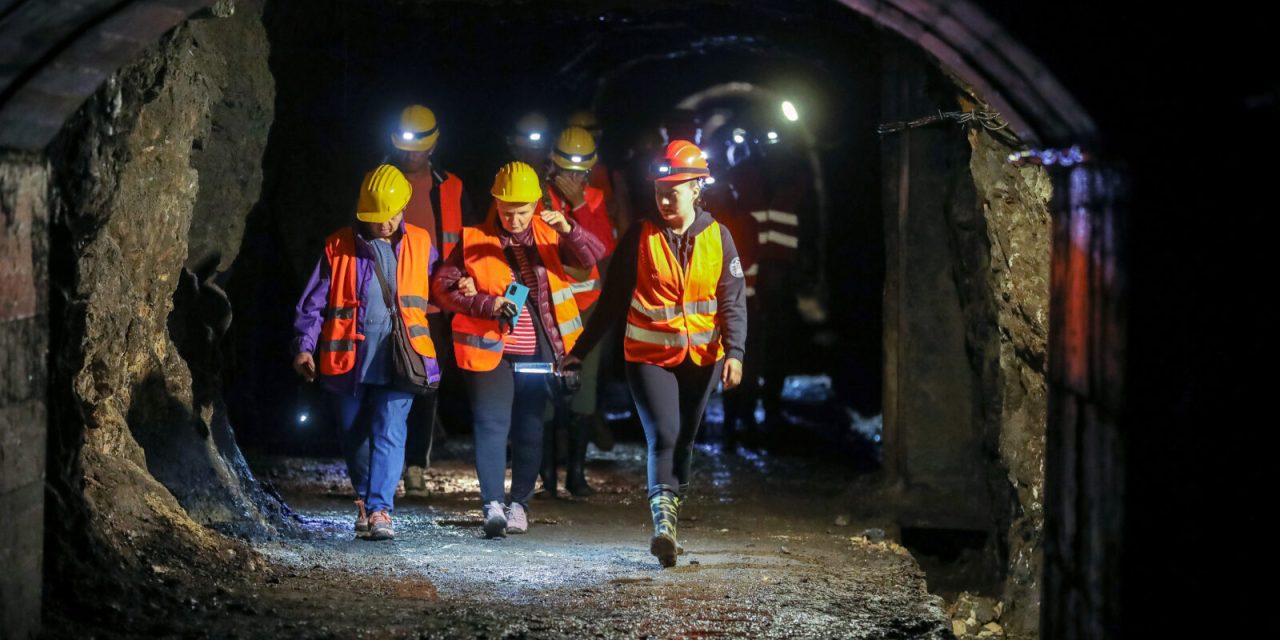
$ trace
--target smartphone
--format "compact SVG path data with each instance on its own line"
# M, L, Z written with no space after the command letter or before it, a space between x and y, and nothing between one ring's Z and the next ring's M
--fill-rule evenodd
M529 292L529 288L517 282L512 282L506 290L503 296L514 304L517 308L516 316L512 320L511 326L514 327L518 322L519 318L523 311L527 297Z

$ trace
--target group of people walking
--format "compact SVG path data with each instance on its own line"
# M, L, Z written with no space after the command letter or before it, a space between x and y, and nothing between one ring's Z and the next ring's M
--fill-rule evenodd
M555 441L544 433L558 422L570 425L568 490L580 495L589 491L582 473L586 436L570 402L579 381L592 384L591 351L612 331L622 332L626 379L648 442L648 497L654 530L649 549L664 567L676 564L678 512L689 486L692 445L709 396L719 383L729 390L741 382L747 327L744 275L731 234L700 207L701 190L709 172L704 153L690 141L672 140L651 167L657 216L636 221L620 236L606 209L607 192L593 185L598 131L571 125L550 145L535 145L549 132L517 130L510 141L516 159L498 169L490 189L492 204L482 224L463 226L471 210L457 176L433 168L429 159L440 134L432 111L417 104L405 110L391 139L397 156L369 172L362 183L353 222L330 235L296 310L293 366L300 376L325 386L338 424L357 506L356 533L371 540L392 539L395 490L407 463L405 449L411 411L433 419L439 383L464 385L471 410L485 535L497 537L528 531L530 503L538 476L555 491ZM511 459L511 489L504 491L508 447ZM551 427L543 424L550 402L558 415ZM594 118L576 117L581 124L594 124Z

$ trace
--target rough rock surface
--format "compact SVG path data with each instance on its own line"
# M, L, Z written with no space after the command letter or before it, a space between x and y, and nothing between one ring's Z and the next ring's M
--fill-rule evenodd
M57 251L51 257L54 368L50 479L59 507L50 510L56 575L75 576L83 563L118 563L140 569L171 552L192 575L253 562L249 554L207 527L242 536L269 536L288 524L279 502L262 491L238 450L218 389L218 343L231 317L213 267L233 257L245 217L256 200L265 130L271 116L271 77L265 66L266 42L257 7L246 3L231 17L188 21L167 35L138 60L117 72L70 120L50 150L54 190L59 200L51 230ZM186 268L189 258L200 265L200 274Z
M985 132L974 130L968 136L973 152L969 163L990 250L984 269L998 333L996 352L986 354L997 368L983 378L989 392L994 393L998 412L985 418L998 424L995 442L1002 465L1007 468L1007 478L993 478L993 482L1010 485L1015 499L1008 524L1005 599L1012 604L1004 621L1017 630L1038 628L1040 581L1042 566L1045 428L1047 419L1046 365L1047 352L1051 226L1048 205L1052 193L1050 177L1042 167L1015 167L1006 161L1011 149Z

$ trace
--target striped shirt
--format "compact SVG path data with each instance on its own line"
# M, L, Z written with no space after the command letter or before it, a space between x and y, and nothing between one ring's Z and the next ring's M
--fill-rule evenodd
M536 330L531 315L534 311L532 306L537 300L537 277L531 262L527 257L524 245L514 244L511 248L519 266L519 281L531 288L525 306L511 335L511 339L504 348L504 353L511 355L535 355L537 351L537 339Z

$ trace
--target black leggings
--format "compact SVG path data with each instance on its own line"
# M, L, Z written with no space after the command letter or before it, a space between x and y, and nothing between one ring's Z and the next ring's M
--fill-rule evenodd
M687 358L680 365L670 368L647 364L626 362L626 376L645 432L648 445L648 481L650 492L663 488L682 492L689 482L692 456L692 446L711 392L720 378L723 360L709 366L697 366Z

